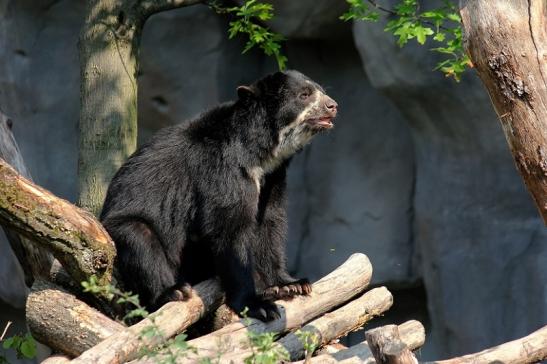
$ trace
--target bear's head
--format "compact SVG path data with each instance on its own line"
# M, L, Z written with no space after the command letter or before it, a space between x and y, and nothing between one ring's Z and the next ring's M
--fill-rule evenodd
M239 98L242 102L250 102L259 104L265 111L267 116L264 120L275 135L275 141L270 162L272 169L280 162L290 157L308 143L318 132L333 128L333 121L337 113L337 103L327 95L322 87L298 71L290 70L269 75L249 86L239 86L237 90Z

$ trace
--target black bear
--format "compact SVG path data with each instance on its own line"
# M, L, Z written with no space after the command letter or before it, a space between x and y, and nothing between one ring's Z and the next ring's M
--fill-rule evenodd
M116 266L126 287L138 293L143 303L153 310L171 300L183 300L191 295L190 285L218 275L226 294L226 303L238 314L247 307L249 316L269 321L279 315L273 300L308 293L312 290L308 280L292 278L286 270L284 243L286 236L286 169L292 155L303 147L316 133L331 128L338 106L319 85L297 71L285 71L269 75L249 86L237 87L238 100L215 107L188 123L162 129L148 143L137 150L120 169L111 181L101 215L101 221L115 242L118 252Z

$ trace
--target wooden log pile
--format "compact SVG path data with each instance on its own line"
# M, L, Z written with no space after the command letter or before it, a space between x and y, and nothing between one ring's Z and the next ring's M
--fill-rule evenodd
M128 363L200 363L204 362L231 363L253 362L257 354L277 353L285 362L306 363L360 363L413 364L418 362L412 351L425 343L425 329L421 323L414 321L367 330L365 342L349 347L336 343L349 333L360 329L375 316L381 315L391 307L394 298L385 286L368 289L372 274L372 266L365 254L354 254L338 268L315 283L311 295L297 297L289 301L277 301L281 314L279 318L270 322L238 318L213 332L182 341L180 334L223 304L223 294L220 284L215 280L205 281L193 287L194 293L188 301L169 303L136 324L128 326L114 320L106 314L94 308L82 293L77 282L94 275L102 285L110 282L115 252L110 238L102 226L91 215L32 183L0 158L0 223L16 237L13 246L24 253L17 256L35 257L42 264L40 270L28 268L28 282L33 282L26 309L28 326L36 339L52 348L55 354L43 362L48 364L73 363L115 364ZM438 362L443 364L504 362L509 363L532 363L547 358L547 326L524 338L475 354ZM10 130L0 127L0 142L12 139L1 137ZM254 341L258 336L263 344ZM95 302L105 302L104 297Z

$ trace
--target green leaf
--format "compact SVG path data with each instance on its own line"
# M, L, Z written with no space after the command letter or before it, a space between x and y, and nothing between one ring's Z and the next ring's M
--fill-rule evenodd
M12 336L14 337L10 337L4 340L2 345L4 349L8 349L11 348L15 340L16 336Z
M416 26L418 27L415 27L415 33L418 43L423 45L426 41L428 35L430 35L434 34L433 30L432 29L420 26Z
M443 33L436 33L434 37L432 38L437 41L442 42L445 40L445 34Z
M35 358L36 354L36 344L34 340L31 336L29 336L21 343L20 350L21 354L25 357L29 359Z

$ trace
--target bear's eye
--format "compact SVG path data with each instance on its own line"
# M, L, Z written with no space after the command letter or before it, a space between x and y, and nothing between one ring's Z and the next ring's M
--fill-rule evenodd
M308 91L305 91L301 93L300 93L299 97L301 100L305 100L312 94Z

